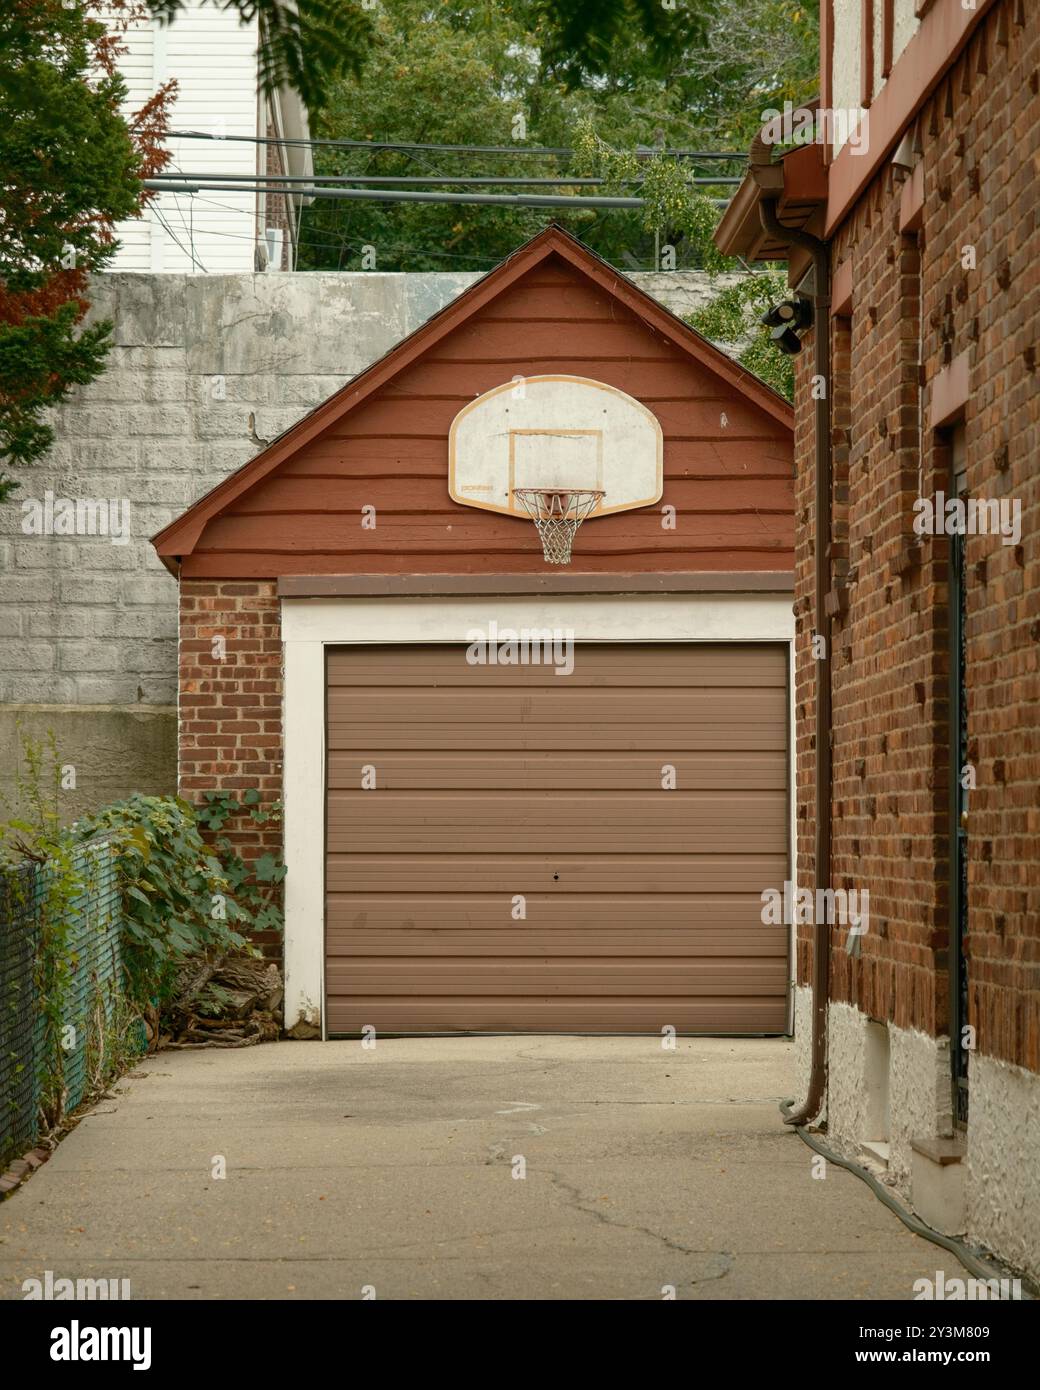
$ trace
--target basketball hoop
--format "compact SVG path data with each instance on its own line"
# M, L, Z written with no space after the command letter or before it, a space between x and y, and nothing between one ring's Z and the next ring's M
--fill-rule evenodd
M544 558L549 564L566 564L570 562L573 539L579 526L592 512L605 494L602 490L518 488L513 490L513 496L520 500L535 524L542 543Z

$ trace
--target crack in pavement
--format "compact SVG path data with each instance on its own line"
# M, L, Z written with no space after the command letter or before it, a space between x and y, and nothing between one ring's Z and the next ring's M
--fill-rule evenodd
M558 1173L552 1170L542 1170L549 1179L553 1187L568 1199L568 1204L575 1210L592 1217L598 1222L614 1229L643 1234L664 1245L671 1251L688 1255L703 1255L704 1251L685 1246L665 1235L648 1227L613 1219L609 1213L583 1204L583 1197L580 1190L564 1180ZM715 1251L713 1255L722 1266L716 1271L688 1282L695 1284L714 1281L722 1278L732 1270L734 1257L733 1252Z

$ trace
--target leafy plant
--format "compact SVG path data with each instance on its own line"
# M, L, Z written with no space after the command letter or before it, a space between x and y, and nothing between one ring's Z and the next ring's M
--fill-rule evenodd
M222 870L239 904L250 914L252 930L282 930L283 920L280 905L280 886L286 875L286 865L268 851L248 863L243 859L232 840L223 834L213 842L221 857ZM222 830L228 820L247 815L252 825L261 826L280 824L282 804L276 801L267 811L262 807L260 794L254 787L245 791L240 800L230 793L217 791L205 793L203 802L197 811L199 824L214 832Z
M46 410L66 399L72 387L88 383L101 373L111 341L109 322L80 327L88 308L88 276L106 266L117 248L113 229L120 220L137 215L150 196L142 181L162 169L169 157L162 144L176 83L165 83L134 116L123 115L127 86L117 67L121 30L144 11L122 0L102 16L101 0L8 0L0 9L0 182L4 192L0 229L0 502L19 486L3 469L33 464L54 441Z
M790 294L784 272L771 269L749 275L719 290L711 302L701 309L687 316L686 322L717 345L734 352L739 362L789 400L794 398L794 358L782 352L772 340L768 328L760 322L765 309Z
M193 806L179 797L134 795L76 823L76 833L85 840L101 832L108 837L117 860L124 901L124 959L130 996L142 1010L159 1009L172 994L178 969L186 959L248 948L246 933L254 925L252 915L239 900L216 852L203 840Z
M26 917L40 920L32 993L42 1016L41 1112L48 1127L59 1125L66 1105L63 1040L69 1026L68 1009L80 965L74 951L77 923L89 932L92 917L100 912L97 879L102 856L114 857L122 900L122 981L95 982L86 1042L87 1089L95 1094L141 1049L140 1019L157 1038L162 1010L173 1001L185 965L210 970L228 954L260 954L248 941L249 932L281 929L280 886L287 870L269 851L248 864L226 834L208 846L202 831L221 831L229 819L245 815L255 827L279 822L280 805L264 808L255 788L237 796L211 792L199 808L178 797L133 795L65 827L61 814L62 768L53 733L40 741L20 732L23 757L15 778L22 815L0 825L0 872L29 861L38 867L27 889L25 873L5 873L2 897L21 893ZM221 986L214 984L207 1000L219 1005Z
M644 230L657 233L669 243L686 241L686 259L699 267L715 272L733 268L734 263L719 252L712 239L720 214L712 199L693 183L690 166L664 154L638 160L633 151L615 149L599 137L592 122L585 120L579 123L575 148L575 168L579 174L600 177L605 180L604 191L613 194L631 192L632 181L640 176L643 181L638 193L645 203L640 215Z

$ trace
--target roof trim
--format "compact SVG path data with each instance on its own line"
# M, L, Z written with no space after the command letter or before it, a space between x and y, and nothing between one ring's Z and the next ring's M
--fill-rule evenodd
M151 538L153 546L168 568L175 572L178 558L192 553L207 523L330 425L353 410L479 310L507 290L534 267L554 255L560 256L700 365L737 390L786 429L793 430L793 408L782 396L733 360L559 226L552 223L284 433Z
M830 146L823 147L823 189L821 198L814 178L792 184L784 160L783 189L778 213L790 226L805 226L810 219L784 207L786 203L820 199L826 210L817 232L824 240L831 240L901 138L958 59L977 28L991 11L997 0L975 0L974 8L967 8L956 0L937 0L921 17L921 22L869 106L870 145L868 154L855 154L848 143L834 155ZM763 234L758 223L758 203L765 197L778 196L771 182L777 176L757 158L762 142L758 136L751 147L750 168L716 230L714 240L722 253L752 260L786 259L790 249L781 249ZM830 53L822 46L833 39L833 26L829 21L820 34L825 85L829 80Z
M618 574L441 575L299 575L279 577L276 591L282 599L464 595L493 595L523 593L567 593L688 592L793 593L793 571L704 571Z
M826 202L828 185L824 146L816 142L798 147L773 160L759 133L752 145L749 170L720 222L713 239L723 254L758 261L791 259L791 246L774 239L763 227L759 213L760 203L765 199L777 200L777 213L791 228L805 228ZM809 102L805 108L814 108L817 102Z

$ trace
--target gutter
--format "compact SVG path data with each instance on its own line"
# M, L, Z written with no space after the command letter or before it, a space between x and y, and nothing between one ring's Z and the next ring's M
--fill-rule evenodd
M832 463L831 434L830 250L827 243L802 230L782 224L777 217L778 197L764 197L758 206L762 225L768 236L808 251L814 264L814 375L823 381L825 390L815 402L815 635L824 641L824 656L816 663L815 734L815 833L814 856L815 902L821 902L819 891L829 889L831 876L831 804L832 782L831 717L831 621L827 609L830 564ZM801 1127L816 1118L823 1107L827 1083L828 1048L827 1029L830 970L830 924L817 913L813 931L811 1068L807 1096L798 1109L784 1114L785 1123Z

